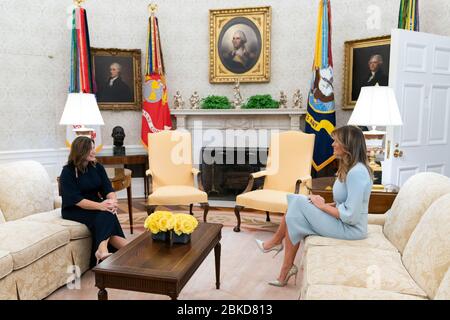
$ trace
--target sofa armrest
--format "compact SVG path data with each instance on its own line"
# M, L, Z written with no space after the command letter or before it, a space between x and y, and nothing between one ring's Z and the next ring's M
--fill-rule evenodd
M54 209L57 209L62 207L62 197L60 196L56 196L54 199Z
M262 178L270 174L265 170L262 171L256 172L250 174L248 184L246 188L242 193L243 194L252 191L255 179Z
M153 190L152 182L153 174L151 170L149 169L147 169L145 173L146 175L145 179L147 179L148 185L148 193L149 195L152 194Z
M386 218L386 214L370 214L369 212L368 217L368 224L371 224L384 226Z

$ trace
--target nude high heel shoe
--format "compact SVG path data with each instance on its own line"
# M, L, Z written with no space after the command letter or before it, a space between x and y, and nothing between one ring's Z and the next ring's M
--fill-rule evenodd
M291 276L294 276L294 285L296 285L296 281L298 272L298 269L296 265L294 263L288 272L284 280L285 281L280 282L279 280L270 281L269 284L273 286L279 287L283 287L286 286Z
M97 250L95 253L95 254L97 265L101 262L107 258L112 255L112 253L102 254L104 255L100 254Z
M284 247L283 248L283 243L281 243L269 249L264 249L263 242L264 244L264 242L258 239L255 239L257 245L260 250L264 253L266 253L272 251L276 251L274 255L273 256L274 259L276 255L282 251Z

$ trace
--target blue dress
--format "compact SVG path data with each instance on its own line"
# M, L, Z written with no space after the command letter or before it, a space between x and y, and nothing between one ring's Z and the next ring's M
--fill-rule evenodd
M123 231L116 215L103 211L91 210L87 210L75 205L82 200L87 199L96 202L102 202L110 192L114 192L109 179L104 168L99 162L94 166L90 164L86 167L86 172L80 173L77 177L74 165L70 164L64 166L60 176L60 180L62 201L62 208L61 213L63 218L85 224L91 232L93 238L91 256L91 266L95 265L95 258L94 254L101 242L113 236L117 236L125 238ZM115 248L108 244L108 250L115 253Z
M337 178L333 187L333 196L340 218L338 219L324 212L309 202L308 198L303 195L291 194L287 195L288 205L286 216L287 231L291 241L294 245L309 235L316 235L340 239L353 240L364 239L367 235L368 213L368 206L372 185L372 180L367 169L362 163L359 163L349 170L345 182L340 182Z

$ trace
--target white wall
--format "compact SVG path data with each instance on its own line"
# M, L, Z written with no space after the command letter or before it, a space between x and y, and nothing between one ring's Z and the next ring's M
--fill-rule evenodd
M65 129L57 124L66 99L69 77L69 60L70 34L66 25L71 14L66 10L72 4L72 0L0 0L0 99L0 159L3 151L8 151L8 157L17 150L64 148ZM163 50L166 64L169 93L172 99L175 90L180 90L186 100L195 89L203 96L210 94L232 95L232 85L211 85L208 80L209 36L208 9L230 8L268 5L272 6L272 66L270 84L243 84L241 90L245 97L259 93L270 93L277 99L280 90L285 90L290 98L295 89L300 88L305 96L309 87L318 1L308 0L269 0L265 1L249 0L171 0L159 2L158 13ZM351 113L340 109L343 95L344 41L389 34L391 29L396 27L397 21L399 0L332 0L333 26L333 50L335 69L335 88L338 125L345 124ZM92 47L111 48L141 48L144 60L149 0L87 0L86 7L88 14ZM127 136L125 140L126 145L139 145L141 114L136 111L102 111L106 124L102 132L104 145L112 144L111 132L114 125L124 126ZM421 2L421 31L446 35L450 35L450 0L427 0ZM368 18L378 13L380 20L370 30L367 25Z

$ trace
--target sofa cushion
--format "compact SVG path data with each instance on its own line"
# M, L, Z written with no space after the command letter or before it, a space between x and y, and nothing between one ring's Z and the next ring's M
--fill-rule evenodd
M0 250L0 279L1 279L13 271L13 261L12 257L9 253L8 251L4 251Z
M396 248L402 253L407 242L422 216L431 204L437 199L443 195L450 192L450 178L433 172L423 172L415 175L408 179L401 188L393 203L391 208L387 214L383 231L387 239L391 241Z
M325 284L326 285L339 285L363 288L382 290L405 294L427 297L426 293L416 284L402 264L400 254L393 251L359 247L339 246L327 246L321 247L315 246L307 250L304 266L304 279L302 284L304 288L311 285Z
M44 167L39 163L35 161L19 161L0 165L0 206L7 221L15 220L35 213L48 211L53 209L53 200L54 202L53 188L48 175Z
M450 268L449 268L446 273L443 279L442 280L440 285L434 298L436 300L450 300Z
M434 202L425 213L412 234L404 250L402 258L404 265L411 275L430 297L433 298L442 280L450 265L450 194L447 194Z
M384 214L370 214L369 212L368 217L368 224L377 225L383 226L385 222L386 218L386 213Z
M274 212L285 213L287 209L287 198L288 192L266 189L257 190L238 195L236 199L236 204L243 207L256 209L265 211Z
M11 221L0 225L0 249L10 252L13 260L13 269L17 270L26 266L52 251L68 243L70 239L70 234L67 228L54 224L41 223L29 221Z
M58 208L54 210L46 212L34 214L21 219L20 221L33 221L38 222L56 224L68 228L70 235L70 239L73 240L86 238L91 236L89 229L83 224L70 220L63 219L61 215L61 209Z
M342 245L354 247L361 247L374 248L393 251L394 252L398 252L396 248L386 239L382 231L382 227L379 225L370 225L369 223L367 238L360 240L344 240L324 237L320 236L312 235L305 238L304 246L305 250L306 250L312 246L327 246Z
M302 299L309 300L423 300L424 298L412 295L408 295L382 290L363 288L335 285L313 285L308 287Z

